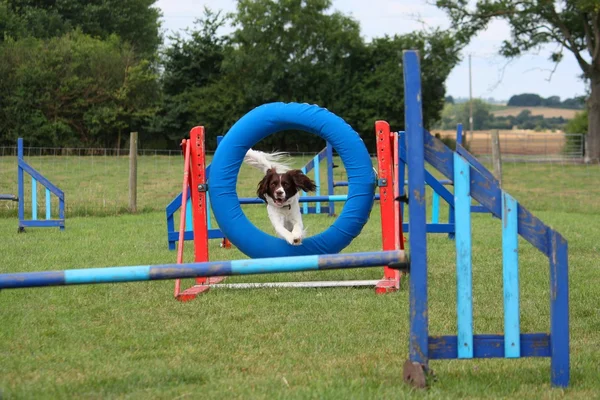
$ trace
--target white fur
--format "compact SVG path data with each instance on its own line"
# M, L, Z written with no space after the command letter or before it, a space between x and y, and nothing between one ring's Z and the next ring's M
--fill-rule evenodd
M267 203L267 214L277 234L285 240L291 245L300 245L305 232L303 225L299 204L299 192L281 205L276 204L274 200L268 195L266 195ZM278 173L284 173L292 169L291 167L281 161L288 154L279 152L271 153L267 153L251 149L247 153L244 159L245 163L259 169L265 174L268 169L275 168ZM284 191L281 185L277 190Z
M283 159L289 157L287 153L280 152L268 153L251 149L249 149L244 158L244 162L254 167L260 169L264 174L268 169L275 168L278 173L284 173L290 170L292 168L286 164L282 162Z

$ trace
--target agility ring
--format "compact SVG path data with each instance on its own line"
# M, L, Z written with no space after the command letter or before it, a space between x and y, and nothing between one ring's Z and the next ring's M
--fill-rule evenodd
M350 244L361 231L368 219L372 208L375 185L375 177L370 156L360 136L341 118L327 110L314 105L294 103L278 103L265 104L252 110L235 123L220 143L212 161L209 174L209 194L213 212L222 232L238 249L251 258L297 256L338 253ZM245 155L250 148L269 135L285 130L300 130L315 134L330 142L338 153L342 160L348 175L348 199L340 215L330 227L322 233L304 239L301 245L295 246L289 244L283 239L269 235L252 224L242 211L236 190L238 174Z

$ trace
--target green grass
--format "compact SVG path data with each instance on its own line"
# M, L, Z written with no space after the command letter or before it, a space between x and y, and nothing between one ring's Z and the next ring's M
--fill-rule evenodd
M507 188L543 221L559 231L569 240L572 373L571 388L564 390L550 388L550 359L431 361L437 378L427 392L415 391L402 383L402 365L408 354L408 296L406 279L400 292L377 297L370 288L304 289L214 290L187 304L173 300L173 282L167 281L0 291L0 398L133 398L216 398L407 398L595 398L600 389L598 375L600 328L596 287L600 277L599 196L583 194L599 188L589 182L599 171L538 165L517 170L505 169ZM151 207L144 214L111 216L68 216L66 230L32 229L17 235L17 220L10 214L0 220L0 273L9 272L167 263L175 262L175 253L166 249L164 211L153 212ZM487 215L473 215L474 333L500 333L503 329L500 223ZM430 321L431 335L456 333L455 245L443 235L428 235ZM523 332L547 332L549 327L548 260L524 240L520 240L521 323ZM358 270L230 278L228 282L346 279L379 279L381 268ZM375 206L365 230L345 251L368 251L380 248L379 208ZM262 229L272 233L261 206L245 206L246 215ZM211 260L245 258L237 249L222 250L214 240L210 245ZM331 225L331 217L310 215L304 218L312 235ZM560 175L575 193L565 204L551 177ZM157 187L179 189L180 177L167 179L167 173L155 177ZM249 172L240 179L239 192L251 194L257 178ZM158 191L147 197L163 209L172 194ZM187 246L185 260L193 260L192 248ZM102 183L111 181L101 174L96 177Z

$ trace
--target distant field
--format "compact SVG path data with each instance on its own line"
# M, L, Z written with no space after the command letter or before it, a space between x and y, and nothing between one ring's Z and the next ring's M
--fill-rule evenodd
M561 109L557 108L541 107L506 107L501 109L490 112L496 117L500 117L515 116L519 115L522 111L527 110L531 111L532 115L541 115L545 118L556 118L561 117L567 119L572 119L580 110Z

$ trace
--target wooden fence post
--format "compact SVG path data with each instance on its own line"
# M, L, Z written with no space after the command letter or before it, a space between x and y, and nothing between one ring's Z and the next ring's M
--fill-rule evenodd
M494 130L491 132L492 144L492 160L494 172L495 177L497 178L501 188L502 186L502 166L500 146L499 139L499 134L498 130Z
M137 212L137 164L138 142L138 132L131 132L130 135L129 165L129 206L130 212L135 213Z

